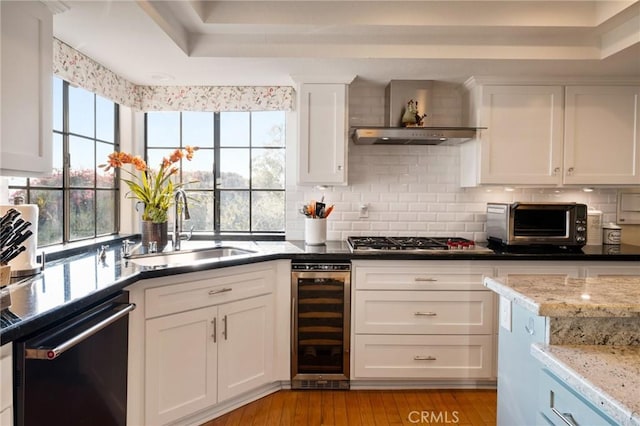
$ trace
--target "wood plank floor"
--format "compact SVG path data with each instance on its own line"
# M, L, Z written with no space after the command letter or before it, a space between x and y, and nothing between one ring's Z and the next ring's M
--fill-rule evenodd
M336 426L435 425L492 426L496 424L496 390L357 390L343 391L321 390L282 390L246 405L214 420L208 422L201 426L274 426L297 425L313 426L330 425Z

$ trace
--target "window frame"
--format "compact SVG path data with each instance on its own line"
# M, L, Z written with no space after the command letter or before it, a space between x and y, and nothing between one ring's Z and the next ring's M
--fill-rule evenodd
M286 222L283 222L283 227L281 231L259 231L253 230L253 194L263 192L280 192L284 195L283 212L283 218L286 212L286 139L282 146L274 147L253 145L250 137L248 145L235 147L221 146L221 112L210 112L213 116L213 148L206 147L198 149L213 150L213 163L212 167L213 179L213 188L189 188L189 184L183 187L188 196L189 192L200 193L213 193L213 230L194 230L194 237L199 234L204 236L213 234L214 237L221 237L239 240L245 239L278 240L284 240L286 231ZM283 164L283 188L261 188L257 189L253 187L252 171L251 167L254 151L260 149L266 149L281 150L285 155L285 164ZM219 166L222 150L227 148L248 150L249 154L248 158L250 170L249 186L245 188L221 188L221 171ZM248 192L249 224L249 229L240 231L221 231L221 192ZM144 113L144 149L145 161L149 161L149 150L157 150L164 147L169 152L174 149L186 147L183 141L183 113L192 111L171 111L179 114L179 146L149 146L148 117L149 112ZM251 136L252 122L252 113L261 111L237 111L249 113L249 133ZM284 113L284 123L283 134L286 138L286 111L278 111ZM183 183L183 167L180 163L179 182Z
M92 137L70 132L69 117L69 87L74 87L72 84L60 77L55 76L51 78L60 80L62 85L62 129L52 129L53 139L60 136L62 140L62 186L51 186L34 184L32 180L40 179L44 176L25 178L24 185L9 184L7 189L25 193L25 203L36 203L32 200L33 192L43 190L62 191L62 240L42 245L42 239L38 238L38 248L85 241L119 234L121 224L120 211L120 170L115 170L113 187L102 187L98 185L98 170L97 166L103 159L98 158L98 143L110 144L115 152L120 149L120 133L119 104L85 88L78 87L92 94L94 120ZM71 185L71 162L70 141L72 137L90 141L93 145L93 164L96 165L93 171L93 184L89 186L77 186ZM91 191L93 195L93 230L92 235L72 239L71 230L71 193L78 190ZM113 103L114 142L98 139L97 130L98 125L97 116L97 102L98 96ZM99 216L98 207L98 194L105 191L112 192L114 200L112 215L113 215L113 231L104 233L98 233ZM38 227L40 232L43 227Z

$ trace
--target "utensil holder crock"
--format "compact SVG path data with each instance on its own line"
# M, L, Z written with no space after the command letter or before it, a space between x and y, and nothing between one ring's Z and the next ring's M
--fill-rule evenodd
M326 218L305 218L305 244L310 245L324 245L326 241L326 235L327 231Z

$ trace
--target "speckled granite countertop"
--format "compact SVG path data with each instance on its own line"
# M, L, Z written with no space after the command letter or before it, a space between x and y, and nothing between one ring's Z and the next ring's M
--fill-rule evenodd
M589 278L574 278L558 275L512 275L507 277L485 278L485 286L515 303L540 316L556 317L609 318L613 317L618 318L627 317L640 318L640 266L638 266L638 276L593 277Z
M568 385L587 398L608 415L621 425L640 426L640 346L571 345L565 346L544 345L534 344L532 348L532 355L553 373Z

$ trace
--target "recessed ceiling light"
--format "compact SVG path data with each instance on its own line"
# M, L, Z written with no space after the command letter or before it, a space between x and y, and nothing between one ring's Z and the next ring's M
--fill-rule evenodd
M585 192L593 192L594 190L595 189L590 187L586 187L582 189L584 193Z

